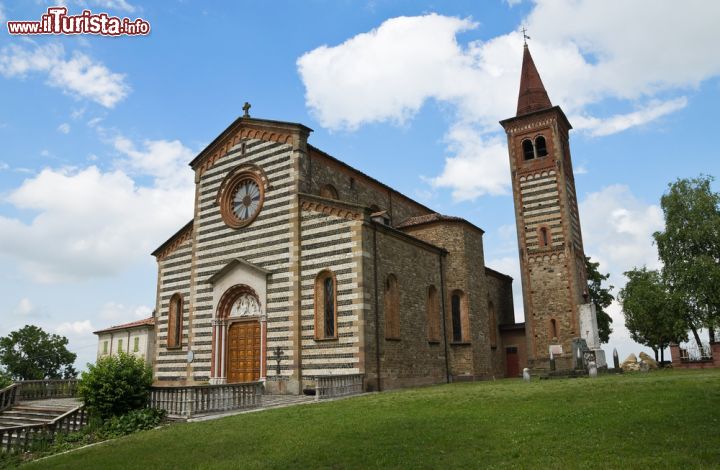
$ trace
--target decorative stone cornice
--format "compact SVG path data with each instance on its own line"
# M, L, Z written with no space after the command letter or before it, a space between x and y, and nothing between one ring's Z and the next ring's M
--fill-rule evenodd
M255 139L267 141L272 141L284 144L290 144L296 149L304 150L305 141L312 130L301 124L249 118L239 118L231 125L198 155L189 165L196 171L196 181L222 157L230 152L230 150L244 140Z
M193 221L192 220L171 237L153 252L152 255L156 257L157 261L161 261L171 254L173 252L181 245L192 237L193 229Z
M335 216L349 220L363 220L365 216L365 212L370 210L362 206L352 204L308 194L300 193L300 205L302 210L322 213Z

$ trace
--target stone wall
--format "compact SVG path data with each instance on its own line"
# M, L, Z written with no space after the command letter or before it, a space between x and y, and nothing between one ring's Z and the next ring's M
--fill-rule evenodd
M504 345L500 329L501 325L515 324L514 314L512 284L512 278L496 271L486 268L485 271L488 296L488 310L491 317L494 313L495 319L495 341L491 341L492 372L494 377L505 377L505 352ZM494 326L491 322L490 327Z
M364 227L362 239L365 249L363 254L364 290L367 302L366 329L366 390L377 390L377 354L379 345L380 365L380 389L386 389L446 382L445 348L443 342L428 342L427 321L427 308L428 288L433 285L440 291L441 286L440 263L441 251L423 244L384 226L370 223ZM400 339L386 339L384 309L385 281L391 273L397 278L399 290Z
M316 149L310 148L309 155L310 163L304 167L308 173L309 192L313 194L320 194L321 189L327 184L333 185L338 194L339 200L367 207L376 206L381 210L387 210L390 217L390 225L394 226L410 217L431 213L429 209L365 175L340 162Z
M445 295L446 317L445 325L446 337L449 344L449 355L451 374L455 380L486 378L493 376L490 342L490 324L488 314L488 293L486 283L481 230L465 222L438 222L407 227L402 230L411 235L448 251L445 263ZM462 291L466 297L469 325L469 332L463 341L453 343L451 305L452 293L457 290Z

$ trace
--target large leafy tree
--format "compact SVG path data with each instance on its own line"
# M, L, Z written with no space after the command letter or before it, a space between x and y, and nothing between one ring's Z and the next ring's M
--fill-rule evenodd
M644 267L640 269L634 269L623 274L629 279L624 288L619 291L618 298L622 305L626 326L630 333L632 339L653 349L657 361L659 350L661 355L660 360L664 360L664 350L670 343L679 342L686 339L686 325L683 313L682 303L670 293L659 272L654 270L648 270Z
M665 230L653 234L658 247L659 256L664 265L663 276L672 293L680 299L685 306L687 326L693 331L696 341L701 343L696 329L704 326L710 328L711 332L720 325L720 194L711 190L712 176L702 176L694 179L680 179L670 184L668 192L661 197L661 204L665 220Z
M37 326L27 325L21 329L11 332L8 336L0 337L0 364L14 380L31 380L72 378L77 375L73 365L77 355L67 350L68 338L54 334L49 334Z
M592 262L590 258L585 258L588 287L589 300L596 305L596 312L599 336L601 343L607 343L612 332L611 324L613 320L605 309L610 306L615 297L610 292L614 286L603 287L602 283L608 280L610 274L601 274L598 269L600 263L596 262Z

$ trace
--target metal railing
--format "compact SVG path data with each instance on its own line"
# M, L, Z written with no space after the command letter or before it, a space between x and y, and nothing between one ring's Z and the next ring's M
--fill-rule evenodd
M348 375L340 375L316 376L316 400L358 394L363 392L363 374L352 374Z
M710 345L699 345L694 344L679 348L681 362L694 362L711 361L713 358L712 349Z
M0 450L9 453L24 452L31 449L33 444L50 443L54 440L56 434L61 433L65 434L77 431L86 425L88 420L86 411L84 406L79 406L69 411L47 423L26 425L4 428L0 428Z
M263 386L260 382L250 382L248 383L171 387L152 387L149 402L149 407L165 410L170 418L189 418L197 414L257 407L262 404Z

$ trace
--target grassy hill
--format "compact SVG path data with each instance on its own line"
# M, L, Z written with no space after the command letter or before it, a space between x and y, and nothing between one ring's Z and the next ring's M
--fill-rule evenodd
M176 424L30 464L31 468L345 468L390 467L437 468L444 467L657 468L720 467L720 371L663 371L650 373L582 379L524 382L516 380L454 384L368 395L344 400L250 413L207 422Z

